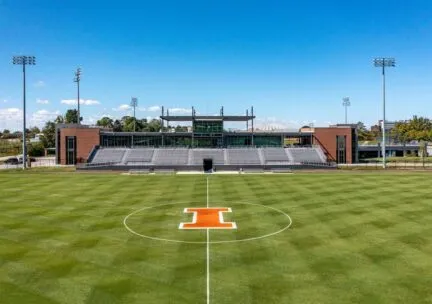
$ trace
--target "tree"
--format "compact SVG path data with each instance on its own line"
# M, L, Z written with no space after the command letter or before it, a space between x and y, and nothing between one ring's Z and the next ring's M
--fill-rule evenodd
M371 140L372 138L370 131L369 132L363 122L359 121L357 124L358 138L360 141L364 141Z
M57 124L63 123L65 122L63 116L59 115L58 115L55 120L54 123Z
M44 156L45 152L44 146L43 143L39 142L35 143L32 143L28 145L28 155L31 156L37 157L42 156Z
M29 131L30 138L31 137L33 137L38 134L42 132L40 130L39 128L35 126L36 127L32 127Z
M151 132L159 132L161 129L161 125L160 120L156 119L152 119L148 124L148 131Z
M6 129L3 131L2 137L3 139L7 139L15 137L11 134L10 130Z
M113 131L116 132L121 132L122 130L122 124L120 120L116 119L113 124Z
M135 130L138 131L148 131L148 126L147 121L146 119L142 119L140 120L130 116L123 116L120 121L120 122L122 126L122 131L127 132L131 132Z
M65 124L66 123L78 123L78 114L76 109L68 109L64 117ZM80 121L82 121L82 117L80 117Z
M114 122L111 118L107 117L103 117L99 120L98 120L96 124L97 126L101 126L107 128L113 128L114 124Z
M46 122L45 126L42 131L43 135L41 138L42 143L45 148L51 148L55 147L55 128L56 123L51 121L47 121L49 122Z
M122 131L124 132L128 132L133 131L134 127L134 118L130 116L123 116L120 121L120 122L122 126Z
M432 141L432 122L429 118L413 116L412 120L406 121L400 121L396 123L394 128L392 131L392 135L400 141L402 142L419 141Z
M175 132L187 132L188 130L189 129L185 126L183 126L177 125L175 128Z

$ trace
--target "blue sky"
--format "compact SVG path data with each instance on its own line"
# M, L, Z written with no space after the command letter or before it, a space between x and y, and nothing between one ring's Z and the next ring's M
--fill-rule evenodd
M406 119L416 114L432 117L432 0L298 1L117 1L81 0L69 1L47 0L0 0L0 36L3 43L0 48L0 128L20 128L22 112L22 77L20 68L11 64L12 55L33 55L37 57L37 65L28 68L28 119L31 125L39 125L72 107L77 94L72 74L78 66L82 67L81 96L86 104L81 107L85 122L92 123L103 115L118 117L131 113L126 107L132 95L138 97L140 106L139 117L154 117L161 114L157 107L163 105L180 114L194 105L200 113L215 114L223 104L226 114L241 114L253 104L258 119L257 124L263 128L296 128L308 122L323 126L344 121L343 96L350 96L349 122L363 121L369 126L381 118L381 73L372 65L372 59L378 56L395 57L398 65L387 73L388 120Z

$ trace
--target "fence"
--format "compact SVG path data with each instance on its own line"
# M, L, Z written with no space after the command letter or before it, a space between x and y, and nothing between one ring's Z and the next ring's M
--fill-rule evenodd
M386 161L386 168L403 169L432 169L432 162L428 161L418 160L399 160L395 161ZM382 161L378 160L368 161L368 162L352 164L339 164L338 167L341 168L359 168L382 169L383 165Z
M35 161L31 162L30 167L51 167L58 166L55 161L55 158L36 158ZM8 164L6 163L0 164L0 169L13 169L22 168L22 162L21 162L17 164Z

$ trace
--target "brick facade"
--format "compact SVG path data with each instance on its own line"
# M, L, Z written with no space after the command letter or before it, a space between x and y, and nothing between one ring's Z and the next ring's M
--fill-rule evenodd
M346 163L353 163L354 157L352 151L352 128L348 127L328 127L324 128L315 128L314 135L313 144L320 145L323 149L329 161L336 161L337 140L336 139L337 136L346 136Z
M82 162L86 162L90 153L95 146L100 145L100 139L101 129L80 125L61 125L57 130L59 136L57 146L57 159L59 164L66 164L66 138L69 136L76 136L76 153L77 163ZM314 128L311 133L312 144L319 145L322 147L329 161L337 161L337 136L345 136L346 140L346 163L353 163L355 160L355 155L356 147L353 147L353 127L330 126L332 127Z
M76 152L77 162L83 162L87 161L87 159L93 147L100 144L100 129L96 128L60 128L59 130L60 134L59 151L58 151L60 158L59 160L60 164L66 164L66 136L76 136Z

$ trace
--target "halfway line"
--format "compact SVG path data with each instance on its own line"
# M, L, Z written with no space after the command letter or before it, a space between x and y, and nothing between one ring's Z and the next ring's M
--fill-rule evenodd
M210 248L209 237L210 237L209 233L209 229L207 229L207 304L210 304Z
M210 238L209 229L207 229L206 234L206 259L207 285L207 304L210 304ZM207 185L207 209L209 206L209 180L208 176L206 181Z
M206 180L207 182L207 209L209 206L209 180L208 176Z

